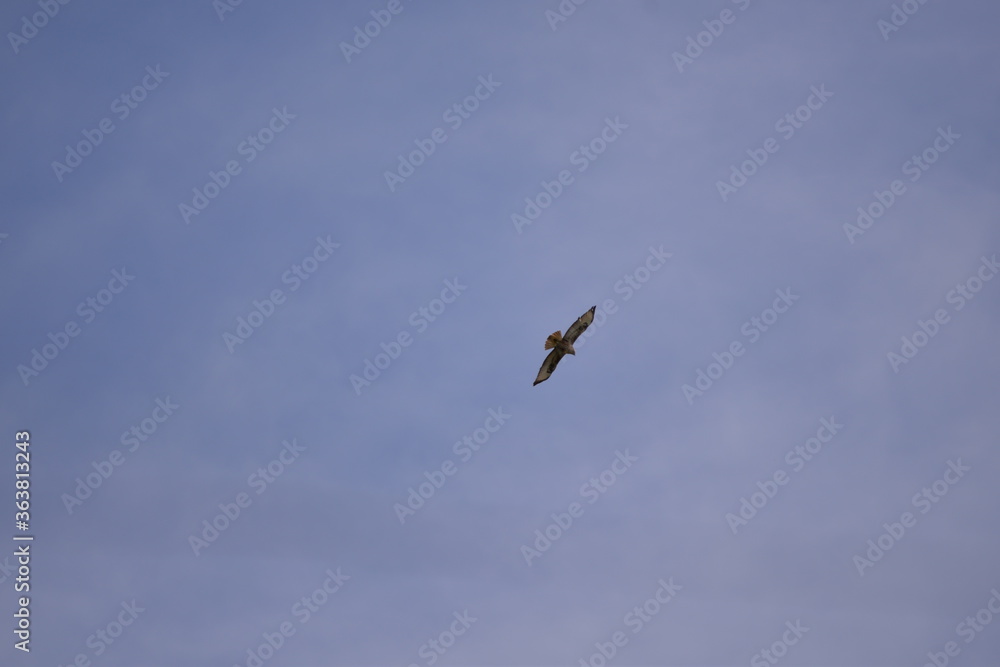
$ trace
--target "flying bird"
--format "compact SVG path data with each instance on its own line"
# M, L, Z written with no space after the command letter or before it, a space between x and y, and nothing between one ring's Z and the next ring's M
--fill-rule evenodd
M564 337L559 330L548 336L545 342L544 348L552 350L545 359L533 384L536 385L548 379L554 371L559 362L566 353L575 355L573 344L594 320L596 305L580 317L569 327Z

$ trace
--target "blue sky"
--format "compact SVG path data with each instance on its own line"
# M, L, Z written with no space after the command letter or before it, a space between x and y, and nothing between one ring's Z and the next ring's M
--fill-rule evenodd
M23 665L852 665L995 664L1000 649L1000 542L997 535L999 266L996 4L988 2L555 2L133 3L17 1L4 4L2 183L3 376L4 508L14 514L15 433L30 432L30 526L30 554L30 654L7 631L2 663ZM548 381L533 387L546 336L597 305L596 322ZM4 614L18 612L16 542L0 555Z

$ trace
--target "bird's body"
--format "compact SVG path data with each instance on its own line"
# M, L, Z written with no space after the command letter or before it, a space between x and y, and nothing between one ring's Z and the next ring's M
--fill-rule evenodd
M561 351L564 354L570 354L575 355L575 350L572 345L567 339L563 338L560 331L556 331L547 338L545 345L545 349L553 349Z
M571 325L563 337L559 330L548 336L545 342L545 349L552 349L544 361L533 384L537 385L550 377L560 360L567 354L575 355L573 344L588 327L593 322L596 306L594 306Z

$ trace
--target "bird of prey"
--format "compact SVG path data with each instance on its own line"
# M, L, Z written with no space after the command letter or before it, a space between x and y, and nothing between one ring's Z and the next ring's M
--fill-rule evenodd
M571 324L564 337L559 330L548 336L545 342L544 348L552 350L545 359L533 384L536 385L548 379L554 371L559 362L566 353L575 355L573 344L594 320L596 305Z

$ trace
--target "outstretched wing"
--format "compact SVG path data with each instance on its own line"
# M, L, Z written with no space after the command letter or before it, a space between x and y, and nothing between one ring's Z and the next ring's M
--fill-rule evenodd
M570 344L574 343L577 339L589 326L594 320L596 305L588 311L574 322L567 331L564 337Z
M557 365L566 352L554 348L547 356L544 361L533 384L533 386L538 384L548 379L554 371Z

